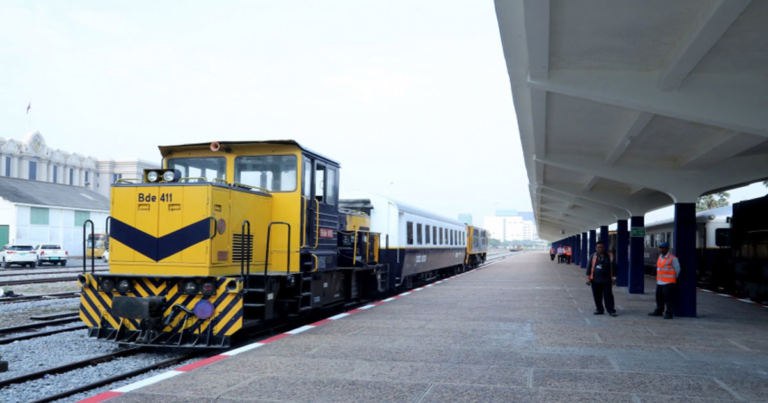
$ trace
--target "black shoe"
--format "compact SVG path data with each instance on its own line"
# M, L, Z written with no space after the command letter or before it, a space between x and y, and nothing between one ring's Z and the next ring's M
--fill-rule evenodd
M662 316L662 312L658 311L654 311L647 314L650 316Z
M604 313L604 311L601 311L597 310L592 313L595 315L603 315Z
M673 315L670 313L665 313L663 318L666 319L673 319Z
M609 312L609 315L613 317L619 316L618 315L614 310L613 312Z

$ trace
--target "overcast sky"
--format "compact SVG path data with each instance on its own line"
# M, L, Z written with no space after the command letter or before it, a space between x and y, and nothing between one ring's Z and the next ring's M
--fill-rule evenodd
M31 130L40 130L50 147L103 159L160 160L156 146L217 140L294 139L342 164L342 190L374 191L453 218L459 213L472 213L476 223L496 209L530 210L530 200L512 99L492 1L463 0L311 1L83 1L39 2L5 0L0 4L0 137L21 139Z

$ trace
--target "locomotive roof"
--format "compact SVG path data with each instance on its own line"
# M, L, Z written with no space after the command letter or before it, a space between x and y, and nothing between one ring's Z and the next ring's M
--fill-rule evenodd
M296 146L304 152L314 157L317 157L338 167L339 163L316 152L312 151L293 140L265 140L261 141L218 141L219 144L222 150L227 150L228 148L255 145L267 145L271 144L278 145L283 145ZM190 150L203 148L208 149L212 142L205 143L196 143L177 145L158 146L162 156L165 157L173 151L184 150Z

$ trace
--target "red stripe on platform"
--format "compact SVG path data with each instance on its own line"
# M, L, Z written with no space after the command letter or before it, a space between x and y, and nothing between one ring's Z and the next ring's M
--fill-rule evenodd
M99 394L79 401L81 403L95 403L105 401L112 398L123 395L123 393L119 392L112 391L108 391Z
M196 362L191 363L175 369L175 370L185 372L191 371L196 369L218 361L225 359L230 357L222 355L214 355L216 356L209 357Z
M326 324L332 321L329 319L324 319L320 320L309 325L312 326L321 326Z
M262 343L267 344L281 339L286 337L290 336L290 334L282 333L260 341L258 342Z
M346 313L352 315L350 314L355 314L363 311L363 310L356 308L351 310L346 312Z

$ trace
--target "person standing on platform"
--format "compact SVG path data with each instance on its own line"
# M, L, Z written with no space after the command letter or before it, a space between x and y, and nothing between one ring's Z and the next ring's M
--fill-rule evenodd
M591 286L593 296L596 308L593 314L598 315L604 314L606 309L611 316L618 316L615 309L612 287L616 280L614 266L614 261L613 256L605 251L605 244L601 241L596 242L596 251L592 256L586 272L587 280L587 284Z
M659 244L659 255L656 265L656 280L657 284L655 298L656 296L656 309L648 314L651 316L659 316L664 315L664 319L673 319L673 306L677 279L680 272L680 265L677 257L669 252L669 243L663 242ZM664 310L666 305L666 312Z
M572 259L572 248L569 246L565 246L564 248L565 260L567 264L570 264Z
M550 246L550 248L549 252L551 261L554 261L556 255L556 251L554 247L555 246Z
M558 263L562 263L564 259L564 249L562 246L558 246L557 251L557 253Z

